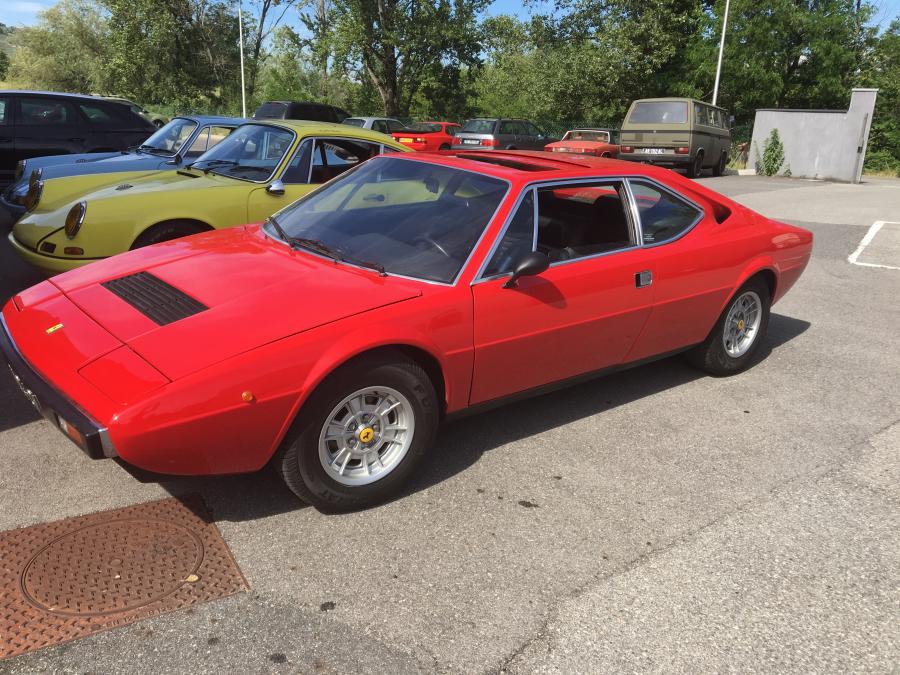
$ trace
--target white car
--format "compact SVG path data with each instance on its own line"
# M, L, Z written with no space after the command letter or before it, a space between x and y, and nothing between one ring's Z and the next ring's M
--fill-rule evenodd
M366 129L369 129L389 135L395 132L401 131L407 128L405 124L394 118L378 117L347 117L342 123Z

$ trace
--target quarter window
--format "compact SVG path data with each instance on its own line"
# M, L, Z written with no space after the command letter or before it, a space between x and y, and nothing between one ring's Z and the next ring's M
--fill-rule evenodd
M81 104L78 106L91 124L107 124L111 122L112 118L106 111L99 107L90 105Z
M10 112L9 99L4 98L0 98L0 125L5 125L10 123Z
M331 139L327 140L317 140L312 156L312 169L309 181L314 184L323 183L364 161L378 154L381 146L377 144L341 139Z
M702 214L699 209L666 191L656 188L650 184L632 180L630 184L636 202L641 224L643 244L655 244L668 241L681 235L695 223Z
M533 251L535 227L534 190L529 190L517 209L502 239L483 274L484 278L511 272L516 262L522 255Z

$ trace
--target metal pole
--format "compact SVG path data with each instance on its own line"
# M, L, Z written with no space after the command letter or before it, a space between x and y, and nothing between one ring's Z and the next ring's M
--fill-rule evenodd
M714 90L711 104L716 105L717 101L723 55L729 10L730 0L726 0L725 5L725 11L723 21L722 31L719 50L718 61L716 71Z
M242 108L242 117L247 118L245 86L244 65L243 35L242 28L242 2L239 0L239 40L240 62L241 86Z

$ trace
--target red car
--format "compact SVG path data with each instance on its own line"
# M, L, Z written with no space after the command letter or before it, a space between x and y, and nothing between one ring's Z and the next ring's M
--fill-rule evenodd
M114 457L152 472L175 474L228 474L256 471L271 461L298 496L325 510L368 506L395 494L409 477L446 417L571 380L687 351L694 364L717 376L748 368L766 333L770 308L796 282L810 259L812 233L766 218L671 171L614 160L535 152L460 153L376 156L287 207L264 223L197 235L125 253L52 278L17 295L3 307L0 346L28 399L91 457Z
M457 131L461 128L459 124L448 122L425 122L416 124L407 129L392 134L393 138L416 151L441 151L450 149Z
M604 129L577 129L567 131L562 140L545 145L545 151L594 155L599 157L616 158L619 152L619 146L614 132Z

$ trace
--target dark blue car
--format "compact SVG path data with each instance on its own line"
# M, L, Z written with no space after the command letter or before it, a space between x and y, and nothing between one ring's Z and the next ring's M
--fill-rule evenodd
M14 182L0 195L0 225L9 227L14 224L26 211L25 200L31 181L79 175L120 172L167 170L174 170L190 163L247 120L238 118L215 116L186 115L176 117L158 130L141 145L126 151L44 156L27 159L19 163Z

